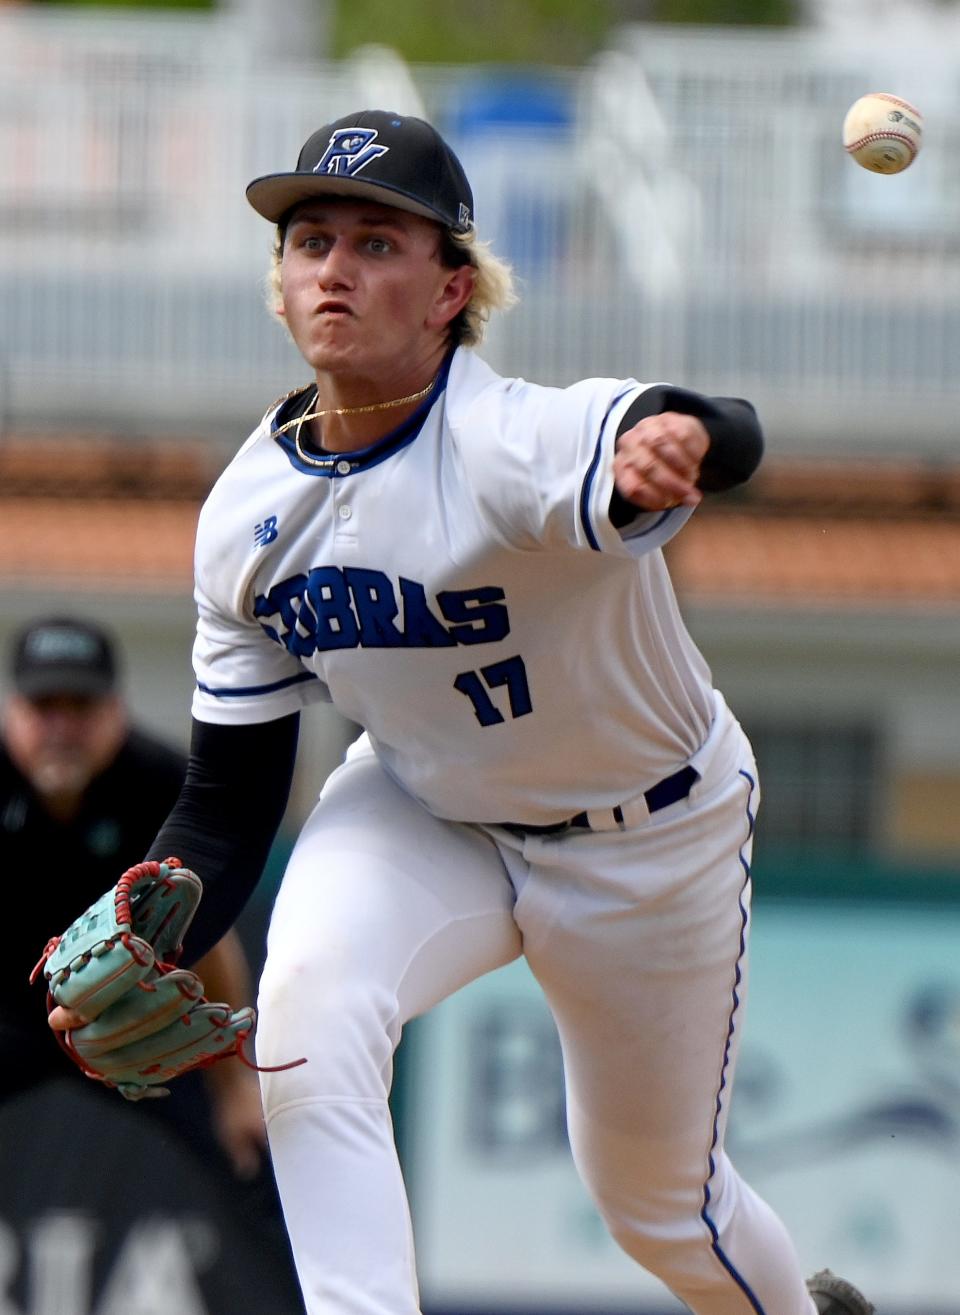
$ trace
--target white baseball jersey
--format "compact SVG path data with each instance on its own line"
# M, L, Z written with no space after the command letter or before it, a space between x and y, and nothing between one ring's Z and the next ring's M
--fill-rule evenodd
M561 390L499 376L468 349L457 349L430 399L411 419L368 448L308 464L297 454L292 432L276 434L278 407L272 410L225 470L202 510L197 541L196 718L232 724L262 722L329 698L345 716L364 726L387 773L438 816L462 821L552 823L586 808L612 807L674 771L702 745L713 718L712 675L682 622L660 548L692 514L688 507L643 514L622 532L610 522L614 446L620 420L646 386L632 380L590 379Z
M571 1145L583 1181L620 1246L701 1315L816 1315L783 1224L737 1174L722 1148L745 997L756 770L746 737L720 697L680 618L661 550L691 510L641 514L622 532L610 521L615 433L644 385L598 378L561 390L498 377L468 350L458 350L424 407L367 450L306 461L273 411L226 470L203 510L198 538L197 718L236 725L277 718L326 697L368 730L329 777L300 831L273 908L257 1011L263 1102L272 1158L307 1310L313 1315L420 1315L411 1228L389 1106L390 1056L408 1021L522 953L543 990L561 1036ZM625 806L686 763L696 777L683 797L639 812ZM551 825L586 810L588 823L544 834L494 824Z

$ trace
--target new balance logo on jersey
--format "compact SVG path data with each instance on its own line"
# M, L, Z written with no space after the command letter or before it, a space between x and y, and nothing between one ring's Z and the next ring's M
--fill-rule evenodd
M301 658L319 651L352 648L431 648L496 643L511 632L503 588L492 586L438 592L433 611L423 584L400 577L397 590L387 574L368 568L317 567L277 584L255 598L253 611L268 636Z
M376 144L377 129L343 128L335 131L330 138L329 144L313 172L320 174L352 177L376 159L387 153L390 148L381 144Z
M269 516L255 526L254 535L254 544L256 548L262 547L276 540L278 536L277 524L278 516Z

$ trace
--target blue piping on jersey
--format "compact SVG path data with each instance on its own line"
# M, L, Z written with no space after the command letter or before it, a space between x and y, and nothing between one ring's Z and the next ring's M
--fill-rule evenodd
M730 1015L721 1076L716 1098L711 1147L708 1159L709 1173L704 1185L701 1218L712 1235L711 1249L744 1294L756 1315L766 1315L765 1309L757 1296L720 1246L718 1229L708 1213L711 1203L710 1184L716 1171L715 1151L719 1137L719 1123L722 1105L722 1094L726 1086L731 1043L735 1030L735 1017L740 1004L739 988L742 981L741 965L746 949L746 932L748 917L744 896L750 881L750 868L741 846L738 857L745 874L739 897L741 924ZM750 800L757 783L749 773L741 769L739 773L751 785L746 807L748 823L747 840L754 833L755 816L750 810Z
M216 698L234 698L269 694L296 684L311 680L320 679L313 672L306 671L266 685L245 687L215 688L198 681L197 685L199 690Z
M271 435L284 452L293 467L301 473L328 478L343 478L370 468L386 460L416 439L431 409L444 392L453 356L451 351L444 360L436 378L435 386L429 395L410 417L370 446L350 452L330 453L318 459L324 462L323 466L303 461L298 454L294 430L279 434L275 432L281 422L280 418L286 406L279 407L271 421ZM345 461L350 468L342 472L337 468Z
M593 456L582 485L579 503L581 520L589 546L596 551L601 551L601 545L590 521L589 508L590 494L602 454L602 446L605 427L612 411L619 401L632 390L624 389L612 400L603 418Z

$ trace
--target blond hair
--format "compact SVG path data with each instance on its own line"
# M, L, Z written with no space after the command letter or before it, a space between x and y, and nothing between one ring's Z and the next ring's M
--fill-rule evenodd
M473 229L462 235L442 230L438 258L444 267L452 269L469 264L476 272L472 294L466 305L450 323L448 330L451 343L457 346L476 346L481 342L491 315L495 311L508 309L517 302L512 269L508 263L493 253L489 243L480 241ZM274 315L278 315L282 304L281 287L281 265L286 226L281 224L276 230L270 266L266 280L266 298L268 307Z

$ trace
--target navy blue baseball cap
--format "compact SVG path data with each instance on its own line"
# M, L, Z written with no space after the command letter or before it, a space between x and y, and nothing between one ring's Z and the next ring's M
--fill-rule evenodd
M52 617L34 622L21 631L14 641L12 659L13 686L28 699L75 695L93 698L103 697L114 689L118 675L117 658L113 642L104 630L86 621L67 617Z
M295 171L257 177L245 191L254 210L273 223L280 223L292 206L309 199L328 195L370 199L437 221L453 233L466 233L473 224L473 195L460 161L433 126L422 119L379 110L366 110L338 119L314 132L301 149Z

